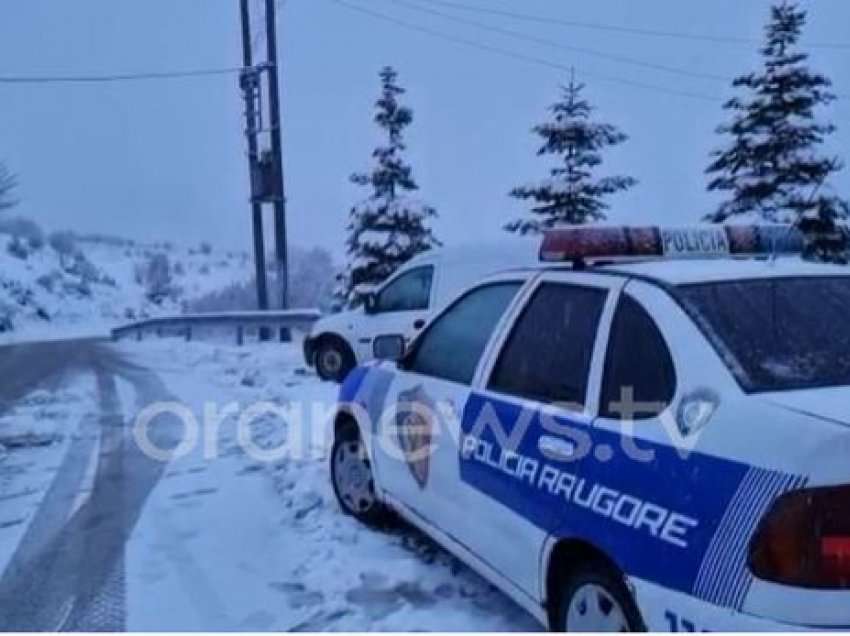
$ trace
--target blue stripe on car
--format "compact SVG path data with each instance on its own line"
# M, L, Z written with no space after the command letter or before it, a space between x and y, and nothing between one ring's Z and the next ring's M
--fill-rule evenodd
M803 477L749 466L744 463L695 452L683 457L675 447L640 440L640 449L655 453L651 462L636 461L623 449L621 434L587 426L562 416L552 418L559 427L569 428L576 437L590 436L593 449L606 448L601 460L592 452L575 462L554 462L538 449L538 438L546 432L539 409L530 410L488 394L473 393L465 406L461 424L460 479L557 538L583 538L608 554L629 574L703 599L718 605L740 609L752 580L746 562L748 541L762 515L777 496L804 483ZM517 455L576 475L576 494L572 501L530 483L533 479L519 479L495 461L466 456L464 440L468 435L501 452L504 448L492 425L493 416L508 436L525 422L529 429L510 450ZM588 495L591 485L634 501L647 502L695 523L687 529L686 548L609 518L580 500Z
M359 391L362 383L369 371L369 368L360 366L351 370L341 385L338 396L338 402L342 404L353 402L355 397Z
M362 424L368 424L372 433L376 434L390 385L394 377L393 373L378 366L361 366L354 369L350 372L340 389L338 400L340 404L357 405L367 414L369 421Z
M707 550L692 590L694 596L719 605L741 609L753 578L746 564L748 543L758 524L772 502L784 492L802 487L807 482L804 478L759 468L751 467L740 484Z

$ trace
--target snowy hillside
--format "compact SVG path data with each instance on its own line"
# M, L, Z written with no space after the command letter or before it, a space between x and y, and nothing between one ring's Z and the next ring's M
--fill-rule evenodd
M149 316L178 313L190 303L229 286L248 283L253 277L252 262L247 253L219 251L206 244L190 247L167 244L144 244L115 238L74 236L68 233L53 234L47 239L0 233L0 340L50 336L59 337L89 333L102 333L115 324Z

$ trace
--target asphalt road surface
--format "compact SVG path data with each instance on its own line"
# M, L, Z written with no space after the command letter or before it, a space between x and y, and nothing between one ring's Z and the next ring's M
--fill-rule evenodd
M0 574L0 631L123 631L126 625L126 602L124 548L150 493L163 475L165 464L145 456L132 441L130 423L125 421L116 387L116 376L132 384L142 403L173 399L155 373L131 364L104 340L74 340L0 347L0 416L34 389L56 390L74 374L92 372L96 375L99 409L84 418L41 505L5 571ZM149 432L151 441L163 449L175 446L181 431L180 422L160 416ZM75 510L75 504L93 448L100 441L94 484L88 499Z

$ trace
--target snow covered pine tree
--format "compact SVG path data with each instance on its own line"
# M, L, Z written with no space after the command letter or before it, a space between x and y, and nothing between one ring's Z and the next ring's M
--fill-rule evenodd
M365 292L391 275L405 262L422 252L441 245L429 226L429 221L437 216L435 209L408 194L418 189L410 166L405 163L401 155L405 148L402 132L413 120L412 110L398 103L398 97L405 92L396 82L397 74L392 67L384 67L380 73L382 92L376 103L375 123L387 134L388 144L377 147L372 154L377 163L370 172L351 175L352 182L372 189L371 195L351 209L349 219L347 249L349 260L347 270L340 277L336 295L349 302L358 302Z
M532 199L537 203L531 210L538 218L516 220L504 226L506 230L522 234L539 233L548 228L569 225L578 225L606 219L604 211L609 207L604 199L609 195L630 188L638 182L633 178L626 176L611 176L593 180L592 170L602 162L600 152L603 148L623 143L628 137L612 125L591 122L589 117L593 109L580 95L584 85L578 84L571 78L570 84L563 88L563 99L550 107L555 120L535 126L533 131L545 140L537 155L552 154L561 156L564 164L552 169L548 179L515 188L510 195L522 199Z
M829 189L827 182L829 175L843 168L841 160L818 155L817 148L836 128L830 124L817 122L814 118L814 108L829 103L836 98L829 90L831 83L829 79L810 70L806 63L808 55L795 49L807 14L792 3L784 2L771 8L771 19L766 28L767 41L761 50L764 60L764 70L735 78L732 86L747 89L747 98L731 98L723 107L733 113L731 122L721 125L716 131L732 136L730 147L712 152L713 160L706 172L712 176L708 186L709 191L728 192L730 196L706 220L721 223L733 218L754 217L760 221L797 223L807 236L807 249L811 255L829 260L845 260L843 234L836 232L835 221L849 216L850 206Z

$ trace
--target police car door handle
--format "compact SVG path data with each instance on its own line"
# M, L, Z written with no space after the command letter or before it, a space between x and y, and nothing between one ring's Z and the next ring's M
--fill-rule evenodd
M548 459L556 461L569 461L573 459L576 451L576 445L574 442L550 435L543 435L538 440L538 448L543 455Z

